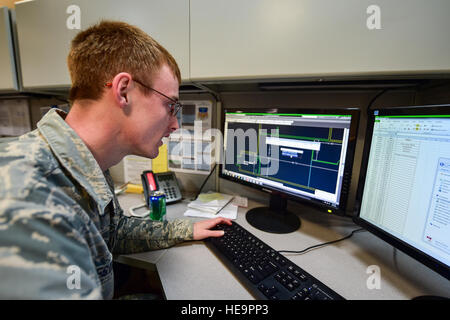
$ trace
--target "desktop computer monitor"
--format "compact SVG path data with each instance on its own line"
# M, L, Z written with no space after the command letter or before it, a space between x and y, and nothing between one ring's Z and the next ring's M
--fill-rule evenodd
M287 233L297 230L301 224L298 216L287 211L287 198L317 205L329 212L344 213L348 194L358 127L359 113L358 108L336 109L301 109L297 108L281 109L236 109L225 109L223 114L224 154L220 169L220 177L266 191L271 194L269 207L260 207L249 210L246 215L247 221L257 229L275 233Z
M362 165L355 206L355 222L394 246L413 257L450 280L450 104L439 106L404 107L373 110L369 116Z

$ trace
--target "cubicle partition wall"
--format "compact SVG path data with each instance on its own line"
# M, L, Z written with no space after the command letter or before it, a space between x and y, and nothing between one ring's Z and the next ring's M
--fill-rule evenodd
M10 11L7 7L1 7L0 10L0 93L4 93L17 92L20 88L20 72L19 74L15 56L16 52L14 37L14 26L11 21L14 17L14 13Z
M15 9L17 17L18 38L20 47L20 61L22 66L23 86L29 90L41 89L70 88L70 78L66 62L71 40L77 33L102 20L120 20L139 27L159 42L174 56L180 67L182 79L188 79L190 71L189 66L189 1L169 1L161 0L145 1L141 0L126 2L115 0L61 0L57 1L49 0L18 2Z

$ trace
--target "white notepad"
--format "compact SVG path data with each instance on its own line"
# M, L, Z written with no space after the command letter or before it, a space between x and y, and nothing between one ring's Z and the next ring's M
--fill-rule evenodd
M219 217L223 217L231 219L236 219L237 215L238 207L232 203L233 196L214 192L208 192L210 193L200 194L197 199L188 204L188 210L184 214L185 216L198 217L210 218Z

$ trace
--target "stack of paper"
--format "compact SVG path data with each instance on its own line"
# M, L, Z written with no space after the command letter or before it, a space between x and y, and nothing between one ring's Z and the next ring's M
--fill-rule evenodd
M238 207L232 204L233 196L225 194L208 192L210 193L200 194L197 199L188 204L188 210L184 214L185 216L202 217L206 218L223 217L231 219L236 219Z

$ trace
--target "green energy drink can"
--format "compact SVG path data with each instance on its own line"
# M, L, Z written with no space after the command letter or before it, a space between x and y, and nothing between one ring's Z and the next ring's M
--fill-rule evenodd
M158 221L162 221L166 220L166 197L164 192L162 191L152 191L149 196L150 198L150 204L151 208L150 217L153 220Z

